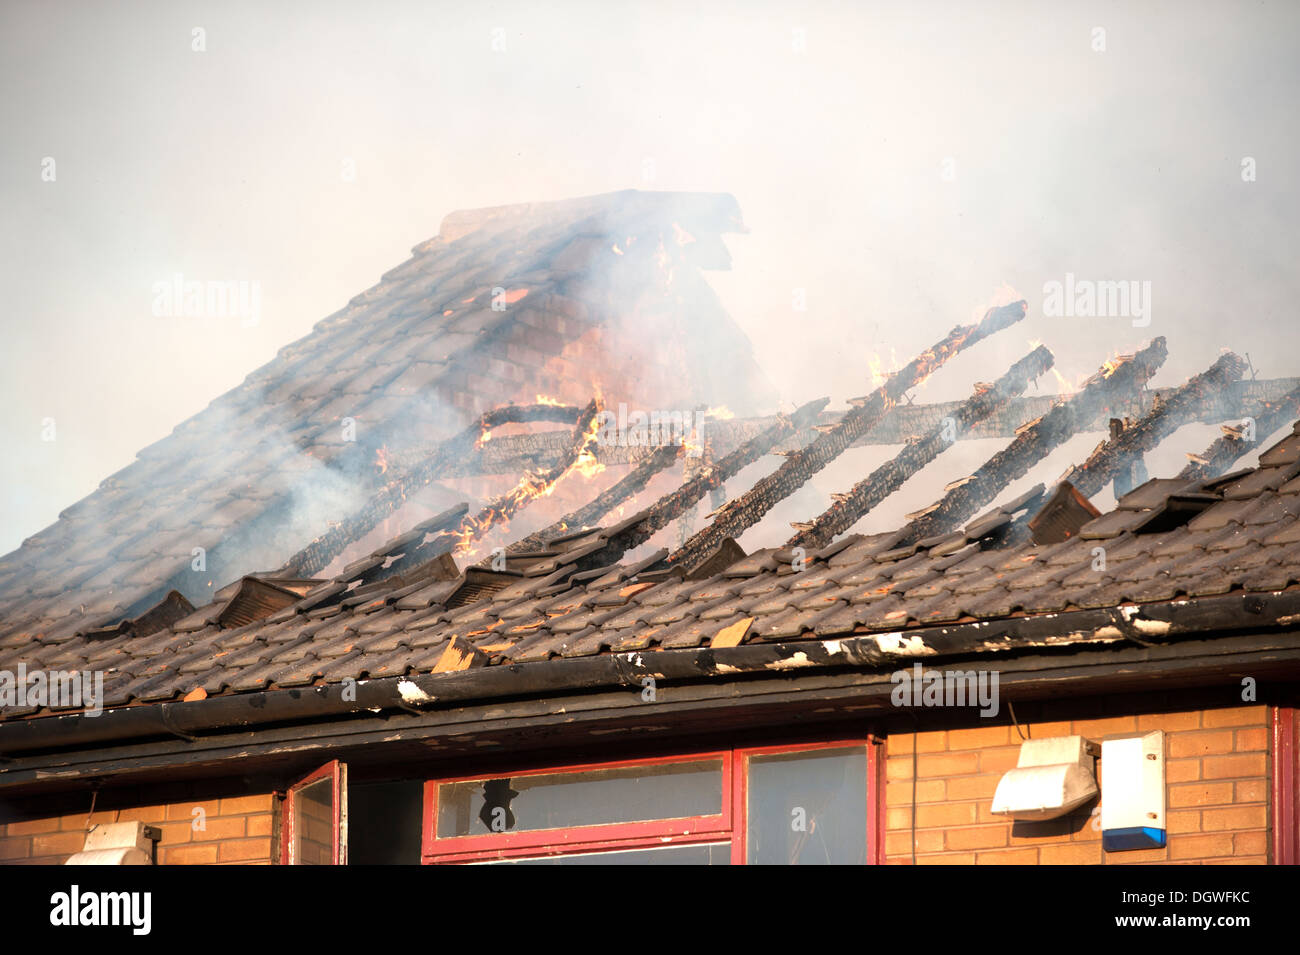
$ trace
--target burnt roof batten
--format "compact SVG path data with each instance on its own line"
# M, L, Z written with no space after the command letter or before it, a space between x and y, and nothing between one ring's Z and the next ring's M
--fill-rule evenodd
M1016 363L991 386L977 387L976 392L951 415L951 425L944 420L926 437L909 445L854 486L847 494L837 495L833 503L809 525L801 529L787 541L786 547L801 546L809 550L827 546L836 535L844 532L954 443L958 435L1006 404L1011 398L1023 392L1028 383L1052 367L1055 358L1046 347L1040 346Z
M1165 339L1159 336L1145 348L1107 374L1106 365L1087 382L1082 390L1053 406L1045 415L1025 429L1009 444L988 460L966 481L948 491L943 497L904 528L901 546L953 530L987 504L1012 481L1023 475L1049 453L1095 419L1117 396L1138 391L1166 359L1167 351Z
M1027 313L1027 304L1024 300L1001 307L989 309L979 323L956 327L942 340L914 359L844 415L840 422L802 449L790 455L776 471L760 480L749 490L725 506L708 525L668 558L669 565L682 567L689 572L715 552L726 538L738 538L743 531L754 525L778 502L787 497L838 456L870 428L878 424L905 393L925 379L955 355L992 334L1020 321Z

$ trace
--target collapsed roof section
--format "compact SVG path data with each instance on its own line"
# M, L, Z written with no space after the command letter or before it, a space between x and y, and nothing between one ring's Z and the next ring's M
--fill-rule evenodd
M0 646L21 646L37 634L50 639L138 616L174 589L195 605L211 601L215 587L254 568L278 567L401 475L388 463L423 459L410 451L446 440L481 414L510 402L533 403L540 395L581 406L597 394L654 407L726 406L750 415L775 406L773 390L756 365L746 337L724 312L699 270L729 267L722 233L744 231L738 205L730 195L626 192L580 199L451 213L436 235L370 288L164 438L0 562ZM325 565L306 560L307 574Z
M906 543L906 532L849 536L801 557L788 548L765 549L741 557L699 580L662 568L664 550L631 564L591 567L591 559L642 517L552 540L545 549L509 554L495 570L477 566L461 570L444 558L426 562L405 578L381 576L411 545L410 535L277 610L264 603L264 617L244 624L231 608L248 606L249 579L215 603L151 635L101 632L3 650L0 667L104 670L106 706L370 680L498 666L509 669L530 687L547 678L524 675L519 666L611 654L650 654L636 665L653 672L655 651L721 649L767 644L817 643L797 666L830 665L826 641L860 636L855 665L893 666L902 661L1035 649L1157 643L1223 624L1222 615L1170 617L1168 602L1234 595L1258 600L1242 611L1251 627L1285 623L1262 613L1260 598L1300 585L1300 427L1265 453L1258 468L1203 483L1154 479L1059 543L1006 543L1005 532L1041 498L1040 488L937 540ZM724 676L724 657L693 657L699 676ZM1201 505L1191 511L1176 511L1190 497ZM5 710L10 721L36 711ZM1105 566L1097 567L1097 546L1105 547Z
M724 530L731 506L679 553L662 550L623 565L625 556L735 473L815 422L825 399L778 418L739 447L698 467L685 483L627 519L605 527L557 527L501 551L485 564L460 569L449 552L469 521L465 504L421 523L323 582L255 574L218 593L218 600L145 635L131 622L77 635L0 643L0 668L21 658L31 667L103 670L108 707L362 681L402 680L478 668L501 668L495 691L508 695L545 689L547 661L611 655L624 661L606 674L626 680L655 669L655 653L702 650L683 666L700 676L720 677L734 671L712 654L769 644L816 643L819 650L783 651L771 666L886 665L902 660L1161 640L1227 625L1224 613L1174 619L1157 603L1237 595L1253 625L1280 625L1291 617L1280 610L1265 621L1259 596L1300 585L1300 428L1260 456L1259 468L1220 477L1233 457L1216 448L1214 473L1200 480L1154 480L1120 497L1116 510L1103 515L1068 481L1049 495L1041 485L961 526L975 496L952 497L965 487L1005 486L1006 480L1146 382L1165 355L1159 338L1140 353L1112 360L1079 393L1059 399L1041 418L1022 424L1006 450L897 532L848 536L815 550L792 545L746 554ZM1025 311L1018 302L1010 311L991 309L980 324L958 329L816 438L758 485L768 506L882 417L915 380L932 372L951 351L1017 320ZM1180 422L1211 410L1212 395L1241 373L1244 364L1231 353L1154 405L1132 427L1121 427L1074 473L1093 493L1126 459L1149 450ZM959 409L966 424L1001 406L1052 362L1040 347ZM944 421L909 445L924 457L937 452ZM595 408L590 405L568 438L571 459ZM628 477L661 463L652 449ZM422 689L411 698L426 704L436 700ZM717 544L706 551L695 546L707 536Z

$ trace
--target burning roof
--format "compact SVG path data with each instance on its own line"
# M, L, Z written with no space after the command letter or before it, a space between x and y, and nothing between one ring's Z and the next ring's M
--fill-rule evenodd
M0 641L17 646L37 635L51 639L137 616L175 589L195 605L210 602L217 587L252 570L278 567L377 498L390 495L390 512L411 502L431 476L463 467L475 449L456 448L406 482L435 448L484 415L510 404L533 405L542 394L559 404L582 406L606 390L647 407L727 406L748 414L773 404L771 387L753 360L749 344L699 274L699 269L729 267L720 234L744 230L738 205L730 195L625 192L582 199L451 213L437 236L414 248L412 256L245 380L184 423L0 561ZM339 554L322 545L302 567L316 574ZM421 517L446 508L445 497L413 501ZM513 470L543 472L557 462L554 458Z
M641 263L657 278L633 283L650 309L665 307L664 289L688 286L695 265L720 261L707 237L740 224L730 197L619 196L458 214L406 264L123 471L0 564L0 665L102 670L108 707L367 680L397 680L492 667L536 691L549 678L519 668L552 660L614 655L624 683L653 668L641 654L691 650L744 651L780 667L886 663L913 657L1175 638L1198 627L1158 605L1174 600L1257 600L1300 584L1300 423L1249 472L1221 475L1261 437L1232 432L1194 460L1195 473L1143 483L1103 515L1087 499L1186 420L1224 420L1241 407L1260 409L1260 425L1274 428L1300 411L1296 382L1235 382L1245 365L1231 353L1179 388L1154 393L1145 386L1166 355L1164 339L1107 363L1077 392L1045 403L1017 397L1053 360L1041 345L963 403L897 407L904 394L956 353L1024 317L1026 302L990 309L978 324L958 327L837 417L816 399L789 415L721 420L698 458L683 447L642 446L614 458L596 439L601 392L589 379L566 377L561 399L537 400L539 377L467 390L471 369L517 355L523 336L549 326L551 357L581 340L596 318L570 329L579 302L594 303L592 254L635 266L642 236L668 236ZM845 493L781 547L745 554L734 538L848 447L915 427L900 455ZM841 536L951 442L983 427L1012 438L1004 449L894 533ZM323 579L315 576L431 483L518 462L509 491L472 510L466 501L427 517ZM1042 487L974 516L1053 447L1135 408L1139 412L1051 492ZM587 493L546 527L464 567L466 544L527 506L571 485ZM788 452L782 465L722 506L675 550L635 551L773 450ZM350 480L330 530L323 519L307 530L293 507L294 481L323 467ZM638 499L685 458L685 479L604 526L588 526ZM742 348L733 404L752 409L762 381ZM186 593L194 546L210 553L216 589ZM574 481L578 472L616 464L628 470L597 493ZM350 408L379 435L343 443L332 432ZM501 272L512 312L492 313L485 269ZM710 652L671 666L714 678L729 673ZM540 420L562 425L554 431L494 436L494 428ZM249 424L236 442L217 434L234 419ZM463 415L430 415L429 394ZM520 261L503 268L491 258L513 250ZM205 472L222 453L233 459L215 475ZM676 396L701 399L688 384ZM600 330L618 334L614 316Z

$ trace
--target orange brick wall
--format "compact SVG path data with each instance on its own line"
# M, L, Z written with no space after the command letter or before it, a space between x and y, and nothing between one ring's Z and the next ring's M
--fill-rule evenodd
M158 845L158 862L163 865L202 864L270 864L279 853L272 843L273 797L270 793L95 812L90 818L90 824L139 821L158 827L163 835ZM86 812L67 815L0 824L0 864L35 864L60 865L83 847L88 818ZM194 809L203 809L202 829L194 828L200 823Z
M1045 722L1020 721L1021 730L1033 738L1079 734L1096 741L1153 730L1165 730L1167 847L1104 854L1092 811L1099 804L1096 799L1065 818L1036 823L1013 822L991 815L991 801L1001 775L1016 765L1021 739L1011 725L920 732L916 734L916 863L921 864L1021 864L1266 863L1268 838L1268 707L1254 706ZM913 733L896 731L887 738L886 791L886 855L889 863L910 863L912 855ZM1104 767L1098 759L1098 775L1104 796Z

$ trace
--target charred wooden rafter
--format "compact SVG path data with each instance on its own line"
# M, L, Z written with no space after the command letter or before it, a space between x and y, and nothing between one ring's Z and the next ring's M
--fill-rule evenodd
M822 433L807 446L792 453L776 471L762 479L740 497L726 504L708 525L667 558L669 566L681 566L688 572L708 558L728 538L737 538L747 529L755 524L777 503L794 492L884 418L908 391L926 379L950 358L988 336L1024 318L1028 304L1023 301L988 310L979 323L956 327L944 338L890 377L887 382L856 403L835 426Z
M466 549L493 527L508 521L517 513L563 478L583 455L591 455L598 443L597 416L600 410L600 403L594 399L580 412L564 459L540 474L525 474L513 488L491 501L474 514L466 514L457 526L438 535L423 545L418 545L391 566L390 571L396 572L447 553Z
M619 481L612 485L586 505L572 512L548 527L533 533L506 547L509 554L543 549L549 539L586 527L595 525L613 509L642 491L657 474L671 466L685 450L679 445L667 445L656 448Z
M835 502L813 521L789 539L786 547L823 548L837 535L846 531L861 518L954 443L959 435L1022 392L1030 382L1052 367L1054 359L1047 347L1041 346L1013 365L1006 374L991 385L978 385L974 394L958 408L948 421L943 421L926 437L907 446L900 453L857 484L846 494L836 496Z
M1300 386L1281 397L1272 401L1261 399L1241 417L1254 419L1249 431L1242 424L1222 426L1224 434L1198 455L1189 454L1189 462L1177 477L1193 480L1208 480L1226 473L1235 461L1260 445L1262 441L1288 421L1300 416Z
M322 570L351 544L361 538L402 505L411 493L448 474L453 463L472 456L481 439L490 429L509 423L538 422L575 422L584 411L576 407L548 404L507 405L484 413L477 422L441 444L429 455L407 468L398 469L398 475L378 490L360 509L294 555L278 573L282 576L309 576Z
M776 443L812 423L830 399L822 398L805 404L789 416L780 415L772 426L665 496L631 520L620 530L611 536L604 547L585 557L581 563L585 569L617 563L627 551L637 547L693 506L712 490L769 452Z
M1203 403L1214 398L1215 393L1229 383L1241 377L1247 366L1246 361L1232 352L1220 356L1210 368L1192 378L1159 403L1143 418L1120 431L1118 436L1101 444L1083 464L1074 467L1063 476L1087 499L1095 495L1135 458L1155 448L1161 440L1194 417Z
M1012 442L992 457L967 479L949 490L938 502L915 517L904 530L905 536L899 545L908 544L954 530L986 505L1012 481L1023 475L1049 453L1099 416L1103 411L1138 391L1155 373L1167 356L1166 340L1159 336L1140 352L1118 364L1108 363L1087 381L1079 392L1053 406L1045 415L1022 429Z
M517 474L550 466L561 457L570 432L558 430L494 437L470 454L449 463L443 478L479 475ZM895 406L880 423L858 438L851 447L903 444L909 436L930 433L943 418L954 415L963 401L916 403ZM1233 382L1196 419L1211 424L1257 415L1260 405L1277 401L1300 384L1300 378L1261 379ZM1059 394L1016 397L959 436L959 440L1013 439L1023 422L1043 417L1060 399ZM751 418L709 419L704 431L719 454L730 452L771 425L775 419L772 415ZM607 444L596 449L597 460L608 467L638 464L654 452L653 448ZM1106 414L1080 426L1079 431L1105 431L1109 415L1138 418L1147 410L1137 401L1119 395ZM393 451L389 459L399 470L419 462L431 453L429 449ZM796 450L816 438L816 431L809 427L777 444L775 451ZM838 424L844 413L836 410L821 413L816 427ZM1146 390L1141 397L1147 402L1173 393L1172 387Z

